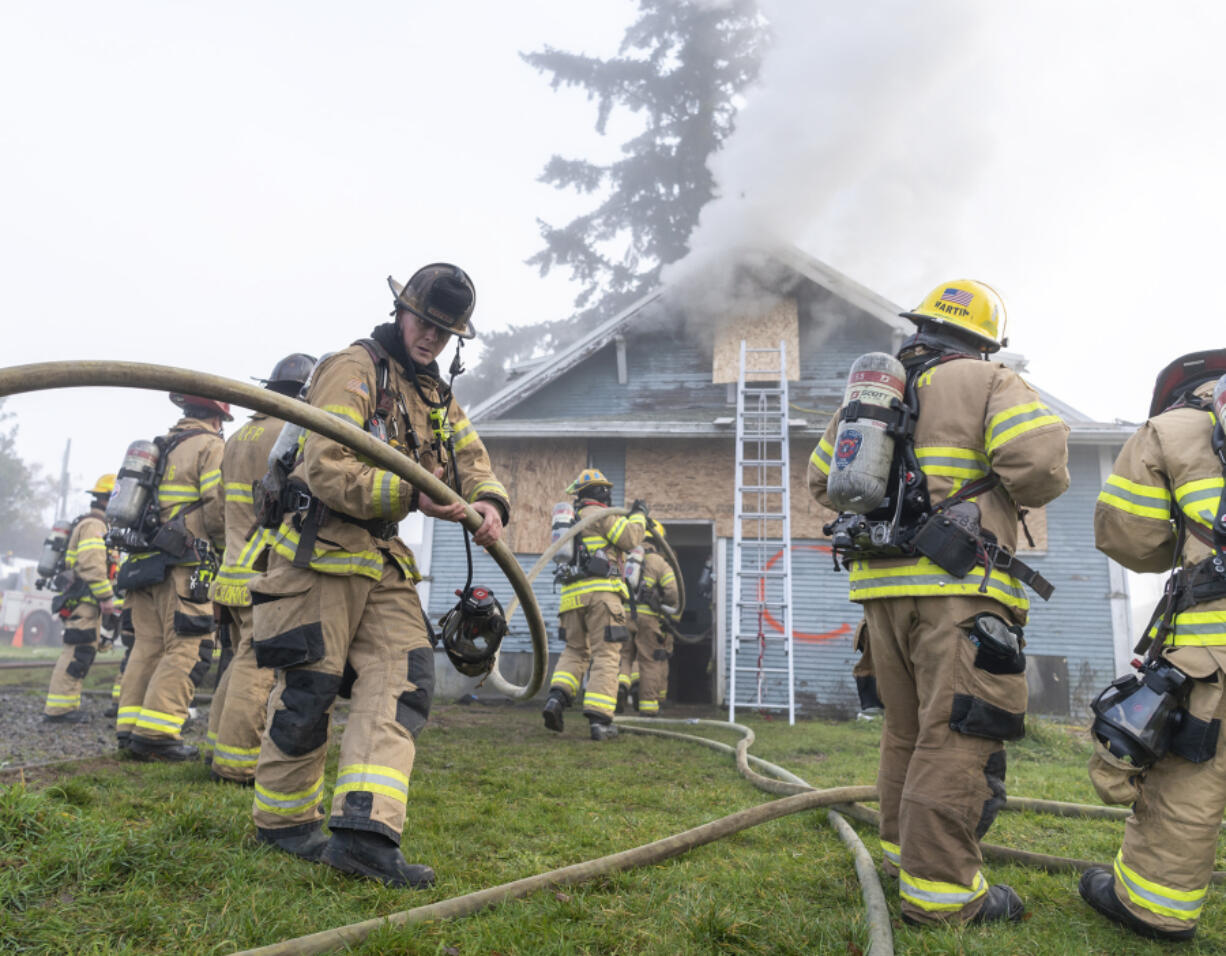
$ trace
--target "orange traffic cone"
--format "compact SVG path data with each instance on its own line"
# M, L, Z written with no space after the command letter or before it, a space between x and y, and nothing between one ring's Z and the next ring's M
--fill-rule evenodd
M23 635L24 619L22 619L12 639L11 646L15 648L23 646Z

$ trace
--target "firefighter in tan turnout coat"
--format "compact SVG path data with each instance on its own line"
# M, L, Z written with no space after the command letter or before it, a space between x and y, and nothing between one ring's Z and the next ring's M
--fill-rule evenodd
M184 415L163 439L170 443L157 491L159 517L162 527L179 518L187 541L183 555L175 555L159 549L131 554L122 566L116 583L125 590L125 607L131 614L135 642L122 678L116 727L119 746L140 759L179 761L196 757L198 749L183 742L180 735L194 694L212 661L214 621L213 606L207 597L207 586L193 595L191 583L199 563L197 547L209 547L218 553L224 546L224 507L220 468L225 444L220 432L222 420L232 421L228 405L211 399L173 393L170 400L184 409Z
M621 671L619 675L619 703L622 697L622 688L629 688L636 680L638 684L636 704L639 713L650 716L659 714L660 704L667 694L670 659L674 648L673 634L662 624L661 615L668 613L664 608L677 609L680 593L673 568L657 549L656 542L663 539L664 531L659 522L651 520L643 542L644 553L639 587L633 596L634 610L630 624L631 638L628 649L623 651Z
M1226 350L1184 356L1160 375L1148 421L1126 442L1099 496L1094 516L1096 547L1132 571L1162 573L1181 568L1169 593L1175 597L1160 632L1150 629L1151 650L1186 675L1186 713L1164 756L1143 772L1099 751L1091 764L1091 778L1107 802L1133 804L1113 871L1097 866L1084 873L1078 889L1096 910L1140 935L1183 941L1193 937L1213 872L1220 824L1226 803L1226 760L1218 733L1226 712L1226 509L1223 497L1226 467L1215 448L1214 382L1226 369Z
M258 411L227 441L221 468L225 502L226 549L211 594L229 631L234 658L221 677L210 706L208 742L212 779L247 784L252 783L267 709L267 702L275 677L274 670L257 667L252 646L252 624L251 595L247 584L257 573L255 565L271 541L273 530L257 525L252 486L267 473L269 453L280 434L284 422ZM291 397L298 396L316 362L312 356L296 353L279 361L264 384L266 389Z
M881 808L880 839L887 872L899 874L903 918L909 923L1019 919L1024 907L1011 887L989 886L981 870L980 841L1005 801L1005 741L1023 737L1027 694L1020 626L1026 622L1028 602L1021 577L1034 580L1020 563L1014 565L1019 506L1039 507L1062 493L1068 485L1066 426L1020 377L1000 363L976 360L1000 347L1005 315L997 294L983 283L962 279L936 288L914 312L902 313L919 327L898 353L919 408L913 434L911 464L894 475L922 472L930 505L940 515L963 497L977 503L983 542L994 536L996 560L988 571L983 551L970 544L971 570L956 575L914 550L885 557L865 544L848 550L851 600L863 603L877 687L885 707L878 781ZM811 458L807 476L811 492L823 505L832 506L827 490L832 468L845 466L834 446L841 416L835 416ZM929 504L910 519L918 529ZM887 493L893 507L898 479ZM854 438L843 454L855 456ZM910 531L902 520L899 541Z
M65 646L54 668L45 702L44 719L51 722L82 723L90 719L81 709L81 688L99 649L101 619L114 613L114 594L110 577L110 562L105 541L106 532L105 507L115 482L113 473L100 477L88 493L92 496L91 510L75 522L64 553L64 567L73 577L64 592L71 612L65 623L63 638Z
M589 675L583 697L583 712L589 723L589 733L592 740L602 741L617 736L612 720L617 702L618 676L622 647L629 637L624 603L629 597L622 575L624 556L640 544L646 529L647 508L643 501L635 501L628 516L608 514L582 532L575 548L576 560L564 580L559 608L559 636L565 645L552 674L548 698L542 712L546 728L560 733L564 728L563 713L578 693L585 674ZM585 468L565 492L576 497L576 520L610 506L612 485L598 469Z
M437 504L391 472L375 466L344 446L314 433L308 434L290 484L297 482L297 499L274 535L267 571L251 581L255 655L260 666L278 669L255 775L254 817L259 839L294 854L396 886L426 886L435 879L431 867L407 863L400 851L416 737L427 721L434 687L434 656L415 586L420 577L411 551L397 535L397 523L419 507L429 517L460 521L465 506ZM472 539L483 547L494 544L509 516L509 501L476 432L441 381L436 359L452 334L471 339L475 292L469 277L454 265L436 264L419 269L404 288L388 279L395 295L395 322L377 326L372 336L322 360L313 375L307 401L382 438L449 482L457 477L461 495L485 520ZM338 693L351 698L328 821L331 839L320 833L330 715Z

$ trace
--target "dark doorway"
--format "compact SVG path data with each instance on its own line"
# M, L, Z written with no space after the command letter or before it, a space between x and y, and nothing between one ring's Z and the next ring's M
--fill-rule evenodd
M686 597L686 606L678 626L679 633L692 640L675 640L673 655L670 662L668 700L687 704L710 704L714 702L713 647L713 595L700 595L700 580L707 562L712 559L712 526L708 523L694 525L665 525L666 534L680 564Z

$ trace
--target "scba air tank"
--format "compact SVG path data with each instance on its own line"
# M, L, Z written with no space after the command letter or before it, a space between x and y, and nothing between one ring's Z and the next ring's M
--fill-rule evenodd
M555 504L552 509L551 528L551 545L561 539L573 525L575 521L575 515L573 507L569 501L563 501ZM569 550L564 548L554 555L554 562L558 564L568 564L571 560L573 548Z
M1226 433L1226 375L1223 375L1216 383L1213 394L1213 406L1216 417L1220 426Z
M137 529L149 501L160 455L157 445L149 441L134 441L128 447L119 472L114 489L106 509L107 522L112 529Z
M837 511L867 514L881 505L889 486L895 441L889 430L890 422L867 416L860 412L839 423L828 482L828 495ZM905 384L905 371L898 359L886 353L874 352L859 357L851 367L843 404L844 410L889 410L893 401L902 401Z
M640 584L645 553L644 549L640 544L630 551L626 558L623 570L623 576L632 596L637 592Z
M54 523L48 536L43 543L43 547L37 567L37 573L40 578L50 578L59 571L59 566L67 547L68 540L73 522L62 520Z

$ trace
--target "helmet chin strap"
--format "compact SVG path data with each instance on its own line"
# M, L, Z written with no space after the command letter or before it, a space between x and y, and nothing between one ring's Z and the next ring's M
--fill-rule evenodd
M964 354L986 358L984 350L980 345L969 337L957 334L935 323L923 322L913 335L904 341L898 353L901 358L922 349L932 352Z

